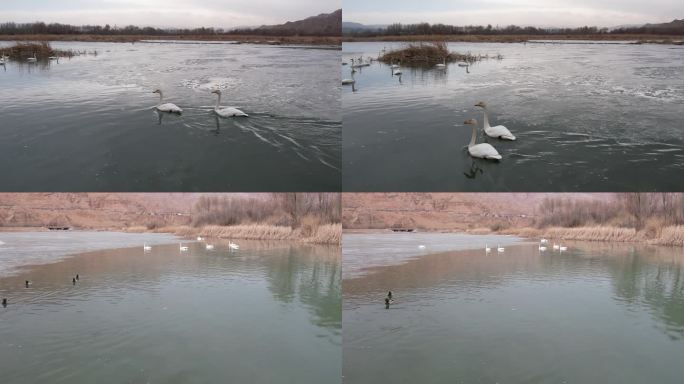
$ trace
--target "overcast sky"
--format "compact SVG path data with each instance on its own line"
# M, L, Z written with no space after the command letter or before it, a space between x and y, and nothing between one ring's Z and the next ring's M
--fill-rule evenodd
M629 24L668 22L676 18L684 18L684 0L422 0L343 0L343 20L370 24L387 24L395 22L408 23L424 22L460 25L519 25L572 27L584 25L606 27Z
M210 26L217 27L256 26L266 24L278 24L288 21L292 21L323 13L328 13L341 8L341 0L2 0L0 7L0 22L12 21L21 22L43 21L65 23L77 25L92 24L130 25L164 27L187 27Z

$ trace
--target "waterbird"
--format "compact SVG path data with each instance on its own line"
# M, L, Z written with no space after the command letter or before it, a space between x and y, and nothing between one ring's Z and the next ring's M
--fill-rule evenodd
M202 241L205 239L201 237L199 235L197 238L197 241Z
M213 111L218 115L222 117L248 117L248 115L242 111L236 108L232 107L226 107L224 108L220 107L222 92L219 90L215 90L210 93L218 95L217 103Z
M49 56L49 60L58 60L59 58L60 57L54 56Z
M342 85L351 85L355 84L354 73L356 72L352 66L351 73L351 78L342 79L341 82Z
M474 105L483 109L484 116L483 125L483 129L487 136L504 140L509 140L513 141L517 139L505 126L501 125L491 127L489 123L487 105L484 101L480 101Z
M181 252L186 251L189 249L187 246L183 246L181 242L179 245L179 249Z
M30 284L30 281L28 280L26 280L25 283L26 288L29 288Z
M505 248L500 246L501 245L497 245L497 252L504 252L505 250Z
M388 291L388 293L387 297L391 300L392 300L392 291L390 291L392 290Z
M210 244L206 244L205 246L206 250L212 250L214 249L214 245Z
M418 245L418 248L421 249L425 249L426 247L427 246L420 244L422 245Z
M75 285L76 283L76 278L74 278L76 277L72 278L72 284Z
M156 90L152 92L155 93L159 94L159 104L155 107L158 111L170 113L175 113L180 114L182 113L182 109L176 105L172 103L163 103L163 94L161 90L157 89Z
M467 62L463 61L459 62L456 64L460 67L467 67L465 68L469 67L469 64Z
M476 144L477 136L477 129L476 131L477 121L474 119L470 119L463 122L467 125L472 125L472 134L470 143L468 145L468 151L471 156L477 158L489 159L494 160L501 160L502 156L498 152L491 144L485 143Z
M231 240L229 243L229 248L234 250L238 250L240 248L238 244L234 243Z
M76 279L77 281L80 280L80 277L78 273L76 276Z
M540 241L540 243L545 244L549 243L548 242L548 240L544 238L543 237Z
M491 247L488 247L487 243L485 246L485 252L487 253L491 252Z
M148 245L147 246L145 242L143 247L144 251L151 251L152 247Z
M539 251L546 251L547 249L548 248L540 244L538 247Z
M567 251L568 247L567 249L567 246L564 246L560 245L559 248L560 251Z
M390 304L390 300L387 296L384 300L385 304L385 306L388 310Z
M553 245L553 249L556 250L558 250L560 246L554 243Z
M7 307L7 298L3 298L2 303L3 307Z
M435 68L440 69L445 69L446 67L446 57L444 57L443 62L444 63L439 63L435 65Z
M34 51L33 56L34 57L29 57L27 60L27 61L33 63L31 62L36 62L37 60L36 54Z
M399 69L393 69L392 71L392 75L395 76L400 76L402 75L402 71Z

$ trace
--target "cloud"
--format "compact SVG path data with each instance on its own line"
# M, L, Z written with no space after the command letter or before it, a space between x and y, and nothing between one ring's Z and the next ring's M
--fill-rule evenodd
M668 0L652 0L648 2L629 0L515 0L501 0L457 1L431 0L424 6L419 2L404 0L389 1L385 0L376 0L371 3L357 0L345 0L344 17L345 21L354 21L369 24L385 24L395 22L409 23L424 22L463 25L475 24L510 25L510 24L544 26L581 26L586 25L607 26L671 21L675 15L684 15L684 2Z
M64 0L59 2L43 0L28 1L4 0L3 11L0 15L0 22L8 21L25 22L39 21L67 23L79 25L84 24L138 25L162 27L192 27L203 26L226 27L250 25L275 24L300 19L320 13L330 12L341 7L341 0L223 0Z

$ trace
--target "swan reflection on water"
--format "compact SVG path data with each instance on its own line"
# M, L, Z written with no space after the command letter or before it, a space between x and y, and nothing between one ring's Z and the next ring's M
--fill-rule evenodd
M479 175L477 174L481 175L484 174L484 169L480 168L476 161L477 160L472 160L471 163L470 167L467 171L463 172L464 176L469 179L474 179Z

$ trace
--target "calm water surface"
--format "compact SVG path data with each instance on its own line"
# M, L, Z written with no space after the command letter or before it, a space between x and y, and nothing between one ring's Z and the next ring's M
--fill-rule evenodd
M451 64L444 70L403 67L402 77L392 76L389 66L377 62L355 74L356 92L346 86L343 91L343 186L350 191L644 191L665 191L681 189L681 177L674 176L684 174L684 137L681 130L682 105L684 101L684 47L664 45L596 44L492 44L452 43L449 47L451 51L504 56L502 60L483 60L467 69ZM489 103L491 125L504 124L518 137L515 143L486 138L504 157L499 163L471 159L465 148L470 140L471 128L462 124L465 119L476 118L482 125L482 112L472 105L481 100ZM343 60L362 55L376 57L381 50L401 47L402 43L344 43ZM342 78L350 78L350 66L341 66Z
M684 253L683 249L613 244L568 243L568 252L548 251L540 254L536 244L523 243L506 247L505 253L485 255L481 250L447 252L427 255L403 264L374 269L373 274L344 279L344 383L680 383L684 370L681 363L684 356ZM383 299L388 289L394 290L395 303L385 310Z
M78 255L53 264L32 267L17 276L0 279L0 295L9 298L9 307L0 309L0 369L3 383L222 383L334 383L341 378L341 307L339 247L317 247L278 243L260 243L240 241L241 250L229 253L227 243L215 241L216 251L207 251L202 243L188 243L190 251L181 253L177 244L155 245L150 253L144 253L141 247L99 251ZM71 276L80 273L80 281L72 286ZM34 283L29 289L23 287L26 278Z
M165 191L340 190L341 148L340 86L337 72L340 50L274 46L191 43L95 43L53 42L54 48L94 52L98 54L33 64L11 62L4 68L0 67L0 165L1 191ZM237 106L249 114L250 118L236 119L217 118L213 112L217 97L209 92L215 89L223 90L222 106ZM151 92L158 88L163 91L166 101L175 103L185 110L182 116L157 113L154 109L159 97Z

